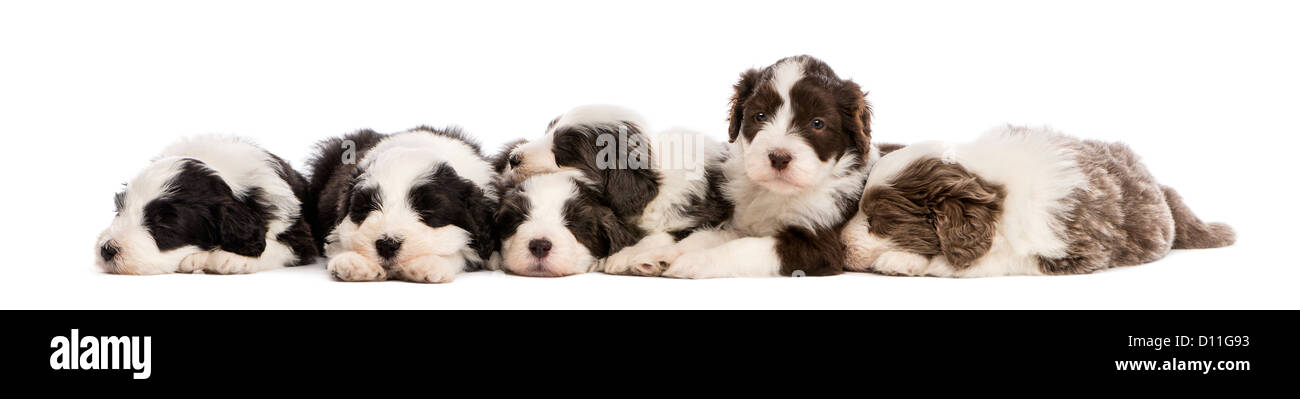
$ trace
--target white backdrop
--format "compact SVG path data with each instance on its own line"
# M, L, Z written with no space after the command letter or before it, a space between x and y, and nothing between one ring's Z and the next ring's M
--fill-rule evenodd
M1294 205L1300 78L1300 6L1292 2L936 2L706 1L576 2L547 0L460 5L395 2L7 2L0 4L0 127L5 145L0 308L375 308L512 307L539 308L1299 308ZM248 136L300 167L314 141L361 128L394 131L422 124L463 126L492 149L509 139L540 135L549 120L573 105L609 101L642 110L657 126L685 125L724 139L729 88L741 71L804 52L821 58L871 92L877 142L968 139L999 123L1047 124L1081 137L1126 141L1143 156L1156 177L1176 188L1205 220L1230 222L1238 231L1239 244L1225 250L1177 251L1158 263L1083 276L962 280L849 275L826 278L685 281L597 275L540 280L480 271L446 285L331 282L320 264L245 276L180 275L141 277L103 275L92 266L93 241L112 216L111 195L169 141L187 135L217 132Z

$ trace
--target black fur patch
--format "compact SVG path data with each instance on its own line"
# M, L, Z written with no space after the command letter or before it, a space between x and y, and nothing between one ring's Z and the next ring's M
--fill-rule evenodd
M317 249L323 253L323 246L327 235L347 214L349 207L347 203L353 181L359 172L357 164L367 151L386 136L371 130L362 130L336 138L332 138L319 142L316 146L316 153L308 163L311 172L307 198L304 202L303 213L311 227L311 233L317 245Z
M426 176L424 182L411 188L408 194L408 202L417 213L424 224L434 228L452 225L468 231L472 240L470 245L483 260L488 259L498 243L492 232L492 212L497 205L474 183L459 176L451 165L441 164ZM481 264L471 266L479 268Z
M640 131L638 126L629 122L620 122L628 130L620 136L619 124L606 124L565 126L555 131L553 152L558 166L576 168L597 184L602 202L614 211L620 218L627 219L639 217L645 207L658 194L659 180L657 172L650 168L651 152L648 139ZM607 145L619 145L614 152L618 165L597 165L602 148L597 142L601 136L613 138ZM644 164L623 166L619 160L643 160ZM641 145L635 146L617 142L623 138L629 143L640 141Z
M260 256L265 248L266 221L270 218L267 208L259 202L262 192L260 188L254 188L241 200L236 198L228 185L199 160L184 160L180 171L169 183L169 194L150 201L144 208L144 226L153 237L159 249L163 251L194 245L205 250L217 248L240 255L252 257Z

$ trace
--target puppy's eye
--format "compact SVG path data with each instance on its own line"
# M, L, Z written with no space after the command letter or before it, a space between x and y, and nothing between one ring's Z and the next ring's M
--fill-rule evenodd
M820 119L813 119L811 122L811 126L815 129L821 130L820 129L824 128L824 121Z
M754 117L756 121L761 122L765 122L769 119L765 113L759 112L761 113L757 113Z
M509 166L513 168L518 167L518 165L522 163L522 157L519 153L514 153L509 156L508 161Z
M115 194L114 199L114 212L120 214L121 210L124 205L124 198L125 192Z

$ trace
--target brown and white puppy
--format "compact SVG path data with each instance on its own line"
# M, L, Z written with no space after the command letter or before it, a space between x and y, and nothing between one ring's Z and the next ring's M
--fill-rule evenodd
M477 144L457 129L437 129L421 127L406 132L385 136L367 130L321 143L312 165L312 197L318 199L314 225L316 234L322 237L331 275L342 281L365 281L395 279L433 283L450 282L459 272L477 269L492 256L496 243L492 233L491 216L496 207L497 194L489 185L493 173L491 164L481 153Z
M202 271L206 273L239 274L310 263L317 255L317 248L301 209L307 190L307 181L285 161L244 139L225 136L201 136L180 141L168 147L115 196L116 217L95 243L96 264L106 272L120 274L153 274Z
M1203 223L1187 208L1173 189L1158 184L1131 149L1122 144L1075 139L1051 130L1008 126L992 130L974 142L957 144L930 142L914 144L885 156L876 164L868 180L858 213L845 229L846 269L915 276L977 277L982 276L1080 274L1113 267L1148 263L1164 257L1171 249L1220 247L1233 244L1236 235L1228 225Z
M731 208L724 223L695 231L679 241L633 255L630 262L649 270L660 270L664 276L682 278L796 275L831 275L841 273L843 260L839 230L854 212L870 163L880 155L870 142L870 108L859 85L837 76L825 63L808 55L785 58L762 70L750 69L734 87L729 133L729 158L722 164L723 182L717 185L726 206Z
M601 192L580 171L563 171L554 173L535 175L522 181L505 192L494 219L495 234L502 239L500 257L489 263L489 269L501 269L514 274L538 277L558 277L588 272L597 267L599 259L637 241L643 235L639 229L615 215L614 211L604 203Z

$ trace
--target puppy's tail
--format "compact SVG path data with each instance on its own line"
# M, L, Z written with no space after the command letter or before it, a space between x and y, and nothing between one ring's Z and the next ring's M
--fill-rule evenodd
M1175 224L1173 249L1193 249L1216 248L1232 245L1235 241L1236 237L1235 231L1227 224L1219 223L1204 223L1184 204L1180 195L1174 190L1167 186L1162 186L1168 206L1170 207Z

